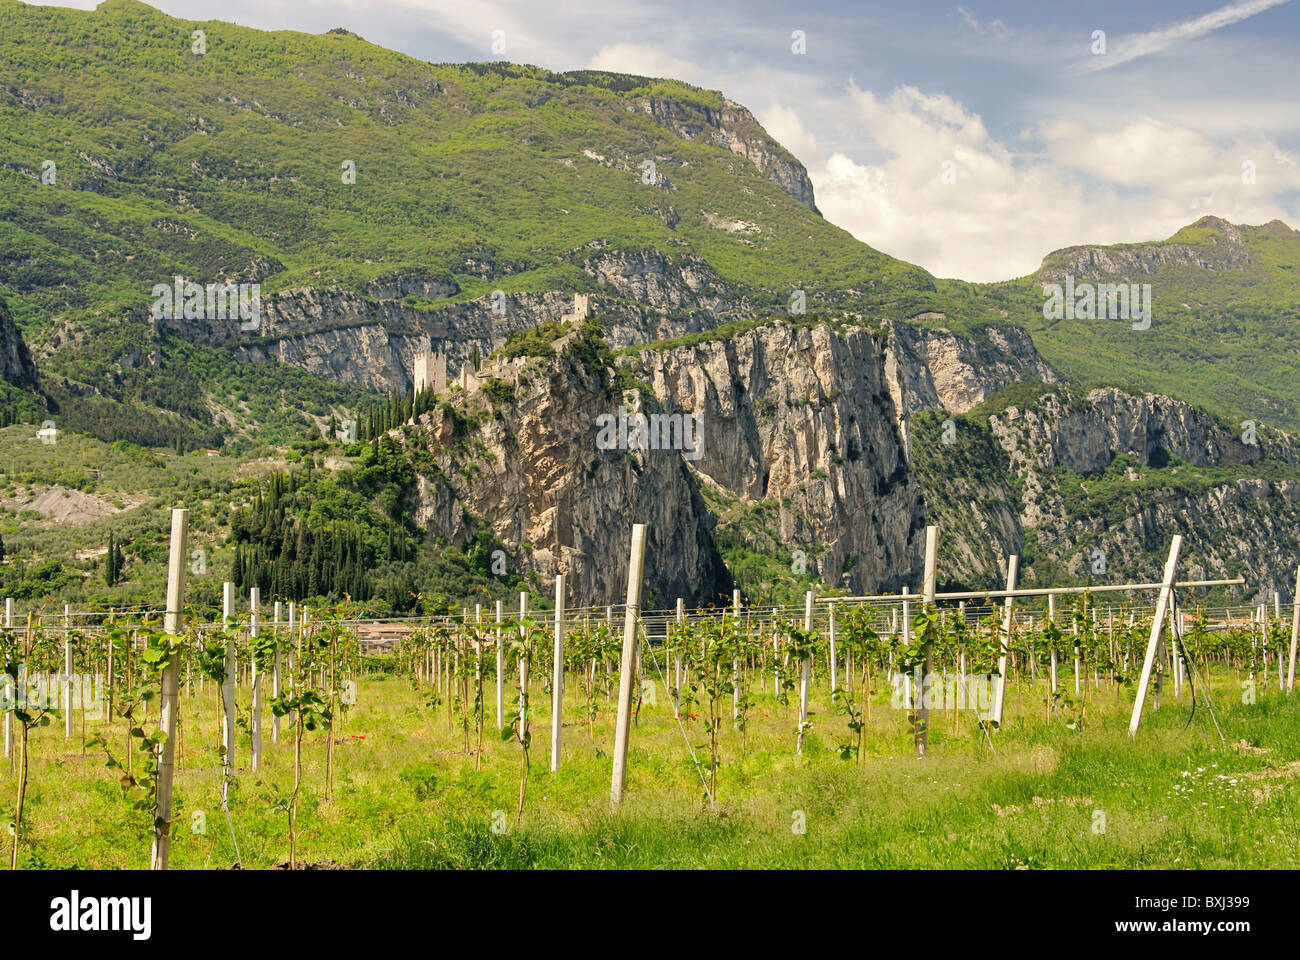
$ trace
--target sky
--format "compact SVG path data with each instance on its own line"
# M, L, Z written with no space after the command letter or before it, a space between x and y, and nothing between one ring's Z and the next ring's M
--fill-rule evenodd
M822 214L867 244L944 276L984 282L1030 274L1048 252L1072 244L1160 240L1208 213L1251 225L1278 219L1300 229L1300 0L1090 0L1086 3L911 0L802 0L798 3L742 0L151 0L170 16L317 33L341 26L377 44L435 63L502 59L560 70L587 68L675 78L715 90L742 104L808 168ZM62 4L92 9L87 0Z

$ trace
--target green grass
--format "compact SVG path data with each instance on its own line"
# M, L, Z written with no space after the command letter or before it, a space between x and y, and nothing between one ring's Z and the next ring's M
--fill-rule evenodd
M644 706L632 734L626 802L616 814L608 806L613 711L602 696L594 736L587 733L580 693L568 686L564 766L549 773L549 698L537 687L532 766L524 823L515 822L520 748L496 739L490 705L481 771L442 708L433 716L400 677L368 678L337 736L335 797L324 799L325 744L318 733L307 736L298 856L309 863L382 868L995 868L1295 868L1300 855L1300 704L1262 686L1258 704L1241 706L1238 678L1220 669L1215 683L1215 712L1229 745L1220 745L1202 701L1188 730L1188 693L1178 703L1167 686L1162 710L1149 712L1136 743L1126 736L1130 694L1090 690L1085 732L1066 730L1064 719L1044 719L1043 685L1012 684L1005 727L994 737L996 756L981 747L968 714L954 733L951 714L935 710L927 759L915 760L905 714L888 708L887 693L877 696L861 765L840 760L833 744L845 735L843 719L829 715L824 681L813 692L813 728L803 757L794 756L793 709L776 705L770 693L758 694L744 753L737 732L724 729L717 809L711 811L669 705ZM66 742L58 722L34 735L23 867L142 868L148 863L148 824L122 802L115 778L96 753L81 754L78 735ZM184 699L181 768L176 781L180 820L172 845L173 868L227 868L237 860L218 797L215 691L210 682L199 702ZM245 868L265 868L288 860L285 816L272 807L292 786L292 743L271 744L265 720L265 767L256 777L247 771L247 734L242 732L230 816ZM13 775L0 765L0 795L12 804ZM703 741L698 721L690 721L690 741ZM1105 833L1095 833L1096 810L1105 813ZM207 833L190 832L200 809ZM791 831L801 810L807 833Z

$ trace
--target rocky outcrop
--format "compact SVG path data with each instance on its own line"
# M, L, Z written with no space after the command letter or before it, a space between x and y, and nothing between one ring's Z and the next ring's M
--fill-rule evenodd
M648 523L646 608L664 607L681 597L691 604L702 604L730 594L731 580L711 538L712 522L700 492L680 453L674 451L602 449L597 443L597 417L624 406L635 414L649 398L613 393L599 374L559 357L536 362L532 376L522 378L514 400L504 404L485 393L451 395L452 404L425 415L413 441L428 450L437 469L423 472L410 497L414 521L456 544L466 543L485 527L507 546L513 568L548 579L563 571L570 596L583 605L621 603L626 589L629 536L633 522ZM456 433L466 414L480 418L466 436Z
M882 360L883 331L875 327L793 326L775 322L728 339L674 348L644 350L629 364L644 378L665 408L698 416L703 426L703 453L690 466L714 488L753 507L766 504L773 510L767 529L786 549L804 551L809 569L827 583L856 591L898 588L912 581L920 559L917 531L924 531L923 504L911 479Z
M776 321L726 336L652 346L620 356L618 372L600 367L589 353L528 360L510 391L451 391L448 400L415 435L438 465L415 485L411 508L417 523L455 543L466 543L485 527L506 544L519 567L545 578L563 570L583 603L618 602L629 524L651 524L649 579L657 603L714 601L729 580L716 543L741 544L753 554L806 557L807 570L828 586L859 592L896 591L919 584L923 527L938 522L943 533L940 581L950 585L993 586L1003 583L1010 555L1021 556L1021 581L1030 584L1158 578L1171 534L1185 536L1183 576L1214 578L1247 575L1250 594L1286 587L1300 549L1300 480L1270 478L1300 464L1295 438L1268 430L1253 439L1186 403L1109 388L1085 391L1046 382L1020 400L988 413L963 414L1018 377L1054 377L1025 341L994 328L976 340L941 331L843 320L837 323ZM702 439L697 449L605 450L596 443L598 418L624 409L693 416ZM1219 469L1271 471L1270 477L1223 478ZM615 378L636 388L615 392Z
M1188 578L1247 578L1246 595L1262 600L1276 590L1289 597L1300 547L1300 478L1276 480L1255 476L1228 479L1235 472L1295 473L1300 447L1292 436L1271 431L1252 437L1185 403L1156 395L1137 395L1111 388L1086 391L1055 387L1030 401L1010 405L986 419L961 418L950 446L945 446L930 423L914 454L929 516L975 548L956 552L957 577L976 586L992 586L1004 581L1006 553L1020 553L1022 583L1158 580L1172 534L1185 536L1179 575ZM993 550L979 549L985 537Z
M647 386L620 393L606 387L615 372L596 373L567 357L532 362L539 367L519 378L518 396L510 402L454 391L448 397L461 418L477 416L479 424L467 438L455 436L456 419L446 409L427 416L419 440L432 452L439 471L417 483L412 510L416 522L454 543L465 543L485 525L517 555L519 565L545 578L563 570L578 595L591 602L616 602L625 584L626 541L632 521L651 524L649 582L660 600L710 601L725 594L730 580L712 539L717 520L707 501L719 496L763 514L763 531L789 552L803 551L810 573L851 590L899 589L919 571L923 505L909 473L883 371L881 328L770 324L726 340L641 351L620 363ZM690 449L602 450L596 442L598 417L645 410L690 415L702 441Z
M411 389L415 355L440 349L447 355L449 375L469 362L475 347L483 357L502 345L510 334L560 319L572 310L573 296L559 292L511 294L498 303L491 295L430 310L396 299L367 296L336 288L297 288L270 295L262 300L260 322L255 329L244 330L239 320L160 319L154 322L157 332L232 350L238 360L254 363L285 363L300 367L315 376L362 385L382 391ZM375 292L440 291L435 281L393 279L372 286ZM422 292L403 295L425 297Z
M25 342L4 301L0 298L0 378L6 382L21 387L34 387L38 385L38 372Z
M905 322L888 322L890 334L885 362L891 393L900 413L907 415L926 410L940 409L956 413L964 413L1010 384L1028 381L1057 382L1059 377L1038 353L1027 333L1012 325L980 327L974 337L960 336L942 328L916 326Z
M1111 387L1092 390L1083 396L1048 394L1027 410L1013 405L1003 414L990 419L992 430L1010 456L1014 469L1047 472L1059 465L1084 475L1104 471L1118 453L1128 454L1143 466L1163 467L1171 456L1194 467L1252 464L1268 458L1294 466L1299 463L1300 445L1289 435L1277 433L1262 435L1235 430L1185 402L1154 394L1134 395Z
M815 204L813 186L805 168L784 148L769 136L749 111L739 104L724 98L722 110L665 98L641 98L629 104L629 108L645 113L683 140L704 142L727 149L747 159L772 182L797 201L820 215Z
M163 318L152 321L157 334L230 349L241 362L287 363L323 378L362 385L382 391L409 391L415 355L436 350L444 351L451 376L477 352L482 358L500 347L511 334L565 318L573 312L573 294L556 291L491 295L441 306L419 303L452 297L459 292L454 283L429 274L408 272L374 280L363 294L340 288L302 287L264 296L255 329L235 318L222 320ZM591 295L592 312L600 316L612 346L619 348L705 331L734 316L750 315L759 307L746 293L733 291L700 258L691 255L667 256L652 250L631 251L597 248L575 252L575 258L598 292Z

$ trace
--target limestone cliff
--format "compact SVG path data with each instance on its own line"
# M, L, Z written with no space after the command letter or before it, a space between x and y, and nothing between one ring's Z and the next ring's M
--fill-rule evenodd
M1274 431L1251 434L1182 402L1152 394L1136 395L1108 387L1090 391L1055 386L1032 398L957 420L946 444L937 415L930 415L914 438L913 459L931 516L968 543L988 539L991 551L959 549L954 558L958 578L985 586L1003 582L1007 554L1021 554L1021 580L1026 583L1159 578L1171 536L1179 532L1186 539L1179 570L1185 578L1247 578L1247 596L1291 595L1300 542L1300 445L1294 437Z
M683 140L700 140L729 150L747 159L782 190L813 211L819 213L815 205L813 187L805 167L777 142L771 138L747 109L724 97L722 109L718 110L665 98L640 98L628 107L648 114Z
M787 551L801 550L808 560L809 569L826 583L854 590L897 589L911 581L919 559L918 531L924 531L924 508L910 474L882 359L886 330L876 326L773 323L727 339L673 348L647 349L628 361L649 383L657 399L669 408L693 413L703 420L704 453L691 465L711 489L753 507L766 503L774 513L765 528ZM750 546L759 550L763 540L750 536Z
M570 594L580 604L621 603L626 585L629 536L632 522L648 523L646 606L671 605L677 597L698 605L729 595L732 581L711 539L712 521L697 485L679 453L668 450L602 449L597 443L597 417L624 407L632 414L644 408L636 390L625 396L611 385L606 368L586 365L569 352L559 357L534 359L509 393L452 391L449 400L400 437L419 460L427 452L431 465L422 469L409 496L415 522L456 545L470 541L480 529L489 529L506 546L513 569L547 578L564 571Z
M943 531L940 578L945 584L1000 585L1011 553L1021 555L1023 583L1157 578L1172 533L1185 536L1184 576L1248 576L1250 593L1288 587L1300 543L1300 443L1272 430L1250 437L1183 402L1108 388L1085 391L1052 383L1053 374L1025 343L993 331L984 344L960 336L917 333L897 323L776 321L734 333L626 351L614 369L570 356L528 360L510 390L452 390L449 405L423 427L440 470L420 481L413 506L417 522L459 543L485 524L508 545L522 566L545 576L563 569L582 596L605 603L619 595L629 523L648 522L657 551L649 571L657 599L714 600L728 581L717 544L758 554L806 558L807 572L827 586L858 592L893 591L918 584L923 526L936 521ZM671 450L607 451L595 444L597 418L621 408L695 415L703 437L698 457ZM1050 382L1015 386L1026 399L996 395L1009 381L1036 374ZM454 432L466 416L477 425L459 441Z
M21 387L32 387L38 384L38 372L20 331L13 320L3 299L0 299L0 378L6 382Z

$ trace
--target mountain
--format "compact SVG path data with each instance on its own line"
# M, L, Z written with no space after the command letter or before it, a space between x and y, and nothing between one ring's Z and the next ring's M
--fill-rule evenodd
M788 311L796 291L808 308L913 315L940 312L961 323L1002 322L977 300L944 297L926 271L870 249L818 215L806 171L740 107L719 94L670 81L584 71L562 74L508 64L431 65L377 47L343 30L316 36L174 19L133 0L107 0L92 13L0 1L0 291L32 345L51 396L70 408L91 397L98 413L77 425L88 430L104 418L130 423L140 442L158 442L158 421L187 447L278 440L360 400L362 393L334 385L406 389L415 354L438 344L456 367L515 332L563 315L573 292L598 293L616 341L641 342L712 328L725 321ZM179 277L202 284L257 283L262 307L258 325L152 317L156 287ZM279 404L249 400L279 393Z
M1269 423L1294 431L1300 426L1300 233L1277 220L1260 226L1235 225L1216 217L1205 217L1161 242L1072 247L1049 254L1038 271L1019 286L1023 304L1011 316L1030 331L1038 348L1053 367L1077 382L1114 384L1173 395L1235 418ZM1134 329L1130 323L1101 320L1044 318L1042 284L1063 283L1067 276L1080 284L1116 283L1150 285L1152 312L1149 329ZM999 291L1016 290L1018 285L994 285Z

